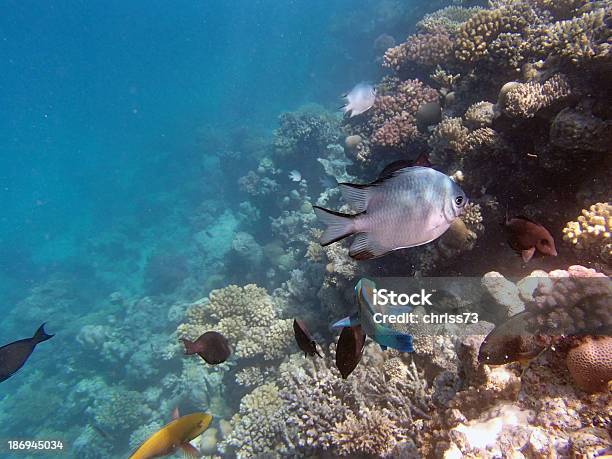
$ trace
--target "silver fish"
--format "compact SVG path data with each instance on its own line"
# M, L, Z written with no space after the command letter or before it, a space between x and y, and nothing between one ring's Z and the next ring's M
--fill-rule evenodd
M382 176L373 183L364 185L343 183L339 184L344 200L352 206L358 213L354 215L344 214L314 206L315 214L327 227L320 239L321 245L325 246L351 235L357 234L349 250L350 257L360 260L376 258L398 249L407 248L426 244L440 237L449 227L452 221L462 214L468 199L462 189L446 175L431 168L416 166L394 169L393 164L384 169ZM406 163L398 162L398 167Z
M349 115L349 117L353 117L365 112L373 106L376 96L376 90L372 85L365 83L358 83L351 91L344 96L347 101L345 105L341 107L344 113Z

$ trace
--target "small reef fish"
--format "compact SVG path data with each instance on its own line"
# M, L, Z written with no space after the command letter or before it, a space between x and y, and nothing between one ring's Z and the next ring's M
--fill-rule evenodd
M305 325L303 321L298 319L294 319L293 324L294 333L297 345L305 353L305 357L309 355L312 356L317 355L320 357L322 357L317 348L317 343L312 337Z
M520 362L523 366L539 355L547 346L546 338L540 335L534 334L530 334L525 331L526 321L530 313L525 311L512 317L505 322L495 327L487 336L480 346L478 358L479 363L483 363L491 365L502 365L513 362Z
M506 217L503 226L505 228L510 246L521 255L522 259L526 263L531 260L536 252L544 256L557 256L557 252L554 240L549 231L542 225L523 216L518 216L511 218Z
M227 339L220 333L213 331L209 331L200 336L197 340L193 341L183 338L181 340L185 347L185 354L188 355L197 354L208 363L212 365L223 363L228 359L231 354L231 348Z
M360 361L362 356L366 337L362 330L361 324L342 328L336 350L336 366L345 380L356 367Z
M343 96L347 100L346 104L341 107L345 115L348 114L350 118L359 115L367 111L373 106L376 96L376 90L372 85L365 83L357 83L350 92Z
M423 245L437 239L448 229L452 222L463 213L468 198L460 187L446 175L429 167L417 166L405 166L406 162L400 161L387 166L376 181L364 185L344 183L339 184L344 200L352 206L358 213L353 215L339 213L313 205L316 216L327 226L319 242L323 247L351 235L357 234L349 250L349 254L353 259L362 260L376 258L395 250Z
M55 335L50 335L45 332L44 327L45 323L43 323L36 332L33 337L16 341L0 347L0 382L4 381L16 373L26 362L38 344L51 338Z
M357 284L355 288L355 295L358 309L357 314L342 319L332 325L331 329L338 329L344 327L352 327L360 324L364 333L378 343L383 351L390 347L403 352L413 352L412 336L406 333L402 333L384 325L374 322L373 316L376 312L380 312L386 315L398 315L411 311L406 307L400 307L386 306L384 310L375 311L373 304L373 291L376 287L375 283L368 279L363 278Z
M288 176L289 178L289 179L295 182L300 182L302 179L301 173L300 172L296 170L291 170Z
M166 456L174 453L177 449L181 450L184 456L191 458L197 458L201 457L200 452L192 445L189 442L197 437L202 433L207 430L212 420L212 416L206 413L200 412L190 414L180 417L177 409L175 409L172 416L173 420L160 429L141 444L129 457L129 459L148 459Z

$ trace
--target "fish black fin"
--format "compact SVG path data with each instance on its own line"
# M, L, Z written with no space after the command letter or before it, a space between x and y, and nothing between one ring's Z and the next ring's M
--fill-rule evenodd
M379 257L389 252L388 248L381 247L377 242L373 240L370 233L358 233L350 247L349 251L349 255L356 260L365 260Z
M388 178L395 172L401 169L414 166L414 162L409 160L399 160L391 163L384 167L384 168L379 175L377 180L382 180Z
M358 212L361 213L365 211L367 207L369 201L370 195L369 188L362 185L355 185L346 183L342 183L338 185L342 194L343 199L352 207Z
M184 458L192 459L196 459L201 457L202 456L199 450L194 447L191 443L187 442L182 444L179 447Z
M332 211L318 206L313 206L314 211L318 219L327 226L320 240L320 245L325 246L338 241L354 233L354 225L353 220L355 216Z
M44 327L46 323L43 323L37 330L31 340L35 343L33 344L38 344L47 340L51 339L51 338L56 335L52 334L50 335L45 332Z

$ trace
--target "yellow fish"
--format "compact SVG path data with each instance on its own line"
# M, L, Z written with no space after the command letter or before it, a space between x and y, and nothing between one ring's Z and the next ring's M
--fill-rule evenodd
M173 413L173 420L151 436L138 447L128 459L148 459L162 457L174 453L177 449L181 449L183 454L187 457L196 458L201 456L198 450L189 443L192 440L197 437L208 428L212 420L212 416L208 414L201 412L190 414L180 417L177 408Z

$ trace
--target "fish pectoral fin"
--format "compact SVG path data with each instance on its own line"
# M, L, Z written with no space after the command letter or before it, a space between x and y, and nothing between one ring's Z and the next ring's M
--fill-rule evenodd
M534 247L531 248L526 250L522 250L521 252L521 256L524 262L526 263L530 261L534 254L536 249Z
M350 247L349 251L349 255L356 260L365 260L379 257L391 251L388 248L382 247L378 242L374 240L371 233L358 233Z
M180 449L183 457L190 459L196 459L201 457L202 456L199 450L194 447L191 443L187 442L180 445Z

